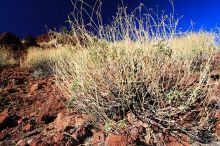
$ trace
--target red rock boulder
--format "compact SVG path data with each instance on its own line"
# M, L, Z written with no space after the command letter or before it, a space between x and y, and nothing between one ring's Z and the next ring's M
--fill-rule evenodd
M44 34L37 36L36 40L38 42L36 43L49 42L50 40L50 38L48 34Z

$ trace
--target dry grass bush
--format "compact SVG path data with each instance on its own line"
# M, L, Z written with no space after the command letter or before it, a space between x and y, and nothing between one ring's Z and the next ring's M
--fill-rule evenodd
M53 64L59 60L60 58L64 58L69 54L71 54L70 49L60 47L59 49L54 48L44 49L36 47L32 47L28 49L27 54L24 60L21 64L22 67L25 67L31 69L31 70L40 71L44 74L53 73L51 68Z
M12 53L6 49L2 48L0 48L0 66L2 66L16 64L16 60L14 58Z
M152 15L147 14L138 19L135 14L127 14L125 8L119 8L117 15L111 25L103 26L100 19L98 26L92 19L94 13L98 14L97 19L100 18L98 11L92 10L91 23L85 24L76 17L77 12L76 7L71 24L72 37L79 35L86 36L87 40L86 45L75 44L71 53L64 57L60 57L54 65L54 69L56 73L58 85L69 100L71 106L81 112L89 114L95 121L101 121L107 123L114 123L125 118L129 110L144 122L152 124L156 121L160 128L169 129L175 129L202 143L209 141L209 137L205 139L198 136L195 131L187 130L175 121L175 115L187 113L190 110L198 110L192 108L199 103L200 111L204 120L198 119L191 121L194 129L198 130L205 123L209 126L208 118L210 113L207 109L206 98L210 93L208 83L209 65L213 55L217 48L215 41L216 34L204 32L187 32L179 34L176 30L179 19L174 19L174 15L167 16L162 16L156 21ZM195 74L199 76L198 82L188 86L184 86L185 79ZM96 35L86 29L88 26L98 30ZM77 11L82 14L85 9L82 9Z

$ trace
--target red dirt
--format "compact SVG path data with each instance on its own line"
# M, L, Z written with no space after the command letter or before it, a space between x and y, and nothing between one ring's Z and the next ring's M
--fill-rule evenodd
M65 105L59 100L62 100L62 97L57 90L55 85L53 76L41 77L34 77L32 73L28 72L28 71L17 66L12 66L8 67L0 68L0 110L1 114L0 119L1 134L0 141L3 141L2 145L9 145L16 144L20 140L24 140L33 138L43 132L45 126L52 122L56 119L58 113L65 110Z
M14 65L14 66L1 67L0 70L0 145L3 146L14 145L23 146L27 145L31 146L46 145L79 145L84 143L85 139L92 136L92 127L89 125L85 125L85 117L82 115L78 115L72 111L68 110L65 104L65 100L56 87L54 77L51 75L39 77L35 77L33 73L29 71L18 66Z

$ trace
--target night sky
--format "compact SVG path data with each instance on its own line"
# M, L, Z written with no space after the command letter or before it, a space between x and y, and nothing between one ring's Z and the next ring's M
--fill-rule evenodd
M73 9L70 0L0 0L0 32L11 32L21 37L22 38L28 35L36 36L43 33L47 32L46 25L48 29L59 29L62 25L68 25L66 21L68 15ZM183 31L190 27L190 19L195 23L194 27L194 31L198 31L201 27L202 28L208 31L215 28L220 22L220 0L174 0L176 17L184 15L179 26ZM169 12L172 10L171 5L168 0L123 0L124 4L128 6L129 10L132 10L137 7L140 3L144 3L146 8L152 8L156 11L158 6L159 11L166 10L164 11ZM102 11L102 16L105 23L108 23L111 16L115 14L118 4L121 3L120 0L102 0L103 4ZM84 0L87 2L91 3L96 0Z

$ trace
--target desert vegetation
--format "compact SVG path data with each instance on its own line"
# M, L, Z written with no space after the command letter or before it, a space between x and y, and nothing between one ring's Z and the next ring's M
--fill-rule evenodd
M205 125L210 128L209 116L213 109L206 109L210 106L206 99L211 95L209 72L211 72L211 66L212 56L216 50L212 34L203 33L192 34L188 33L183 36L170 38L163 40L158 38L144 42L133 41L128 38L123 39L118 42L111 42L103 41L103 37L99 42L89 42L87 48L82 48L76 51L69 56L64 58L61 57L55 64L55 69L58 85L64 94L69 100L71 107L78 110L78 112L88 114L95 123L104 122L108 130L115 131L120 127L121 121L125 120L129 112L140 118L142 122L152 125L156 122L162 129L174 129L183 133L189 134L192 139L204 143L208 142L210 137L198 137L197 133L193 130L185 130L188 128L180 126L179 122L175 121L176 115L186 116L189 110L193 110L194 105L199 104L198 114L201 115L192 122L195 127L200 128ZM191 77L193 81L190 83Z
M16 64L16 60L14 58L12 53L3 47L1 48L0 49L0 53L1 51L0 56L0 66L11 65Z
M148 13L143 13L144 8L142 4L131 13L127 13L126 7L119 7L116 15L110 24L106 25L102 24L102 20L100 12L100 5L92 7L81 1L77 1L74 5L74 10L69 17L69 22L71 30L59 31L61 32L52 31L49 33L51 38L50 42L42 44L47 47L38 46L29 47L25 56L20 62L22 67L32 70L40 70L49 74L53 74L56 79L56 84L67 101L65 106L69 109L75 111L79 114L87 116L86 124L92 125L98 129L101 123L103 126L102 130L107 133L122 133L132 137L136 143L166 145L166 137L172 136L182 142L182 136L184 135L188 137L192 143L208 144L218 140L217 136L213 129L218 119L215 115L219 109L219 95L216 94L215 87L219 85L219 71L216 76L216 67L220 66L215 56L219 51L219 44L215 41L219 38L219 33L202 31L196 32L190 31L182 32L177 29L180 19L175 17L174 10L172 14L156 16ZM0 54L0 65L8 64L13 62L13 58L11 58L9 53L5 52ZM144 130L135 132L131 130L136 128L141 126ZM83 20L82 15L86 15L89 19L89 22ZM77 5L81 5L88 8L77 7Z
M185 134L195 141L202 143L210 143L213 139L212 131L207 130L214 124L210 120L210 116L213 111L217 110L218 106L210 103L210 97L213 97L212 85L216 83L210 78L210 74L213 70L213 55L219 51L219 46L215 41L218 36L216 33L203 31L197 32L179 32L177 29L179 19L174 17L174 14L166 15L162 15L155 20L153 15L146 14L138 18L135 11L131 14L126 13L126 8L119 8L117 14L111 24L106 26L95 22L102 22L99 13L93 9L90 17L91 21L87 24L76 17L77 13L89 13L83 9L76 11L70 20L71 32L65 32L65 36L61 33L57 33L58 38L64 41L63 44L70 44L74 42L74 46L65 46L66 55L58 57L52 66L57 79L57 84L69 102L70 107L83 114L87 113L95 124L100 122L104 123L107 131L116 132L120 131L123 123L126 128L127 118L129 113L150 127L156 123L157 127L161 130L168 130L172 136L178 137L180 133ZM198 114L196 118L192 119L190 127L182 125L190 110ZM86 28L95 28L96 34ZM93 13L98 16L94 19ZM79 36L84 39L79 40ZM200 129L206 129L205 132ZM142 9L141 5L138 9ZM155 135L155 139L159 138Z

